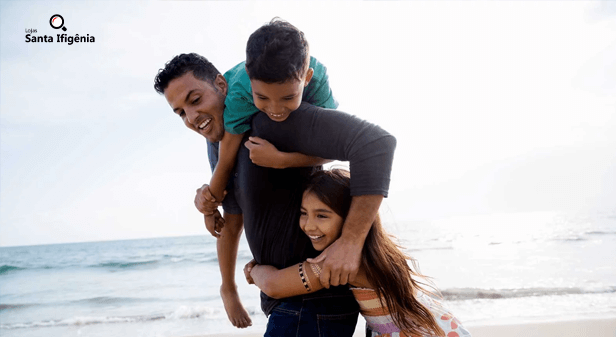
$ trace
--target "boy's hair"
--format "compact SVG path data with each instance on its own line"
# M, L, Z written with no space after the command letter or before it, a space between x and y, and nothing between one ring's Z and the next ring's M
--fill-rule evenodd
M258 29L249 37L246 50L246 69L250 79L262 81L266 83L283 83L290 79L300 80L308 68L309 60L309 45L303 33L291 24L283 20L276 17L269 22Z
M166 63L164 69L160 69L154 80L154 87L157 92L163 94L171 81L182 76L187 73L192 71L193 75L198 79L205 81L211 84L220 72L215 68L213 64L204 57L195 53L191 53L187 54L181 54L174 57L173 59Z

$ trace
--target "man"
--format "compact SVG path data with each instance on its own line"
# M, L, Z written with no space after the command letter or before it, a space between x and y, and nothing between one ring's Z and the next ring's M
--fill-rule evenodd
M345 285L356 276L364 241L383 198L387 193L395 143L395 138L378 127L347 114L303 104L283 122L273 122L264 114L256 114L252 123L251 137L240 149L233 174L223 204L225 224L220 231L217 247L222 278L221 295L230 319L237 327L249 325L235 288L234 272L240 235L244 226L251 251L258 264L269 264L281 269L317 255L308 238L301 231L298 224L303 184L314 168L273 169L255 165L251 158L260 163L259 156L271 145L284 152L297 152L317 157L350 161L353 201L340 238L316 259L325 261L320 282L328 288L313 294L282 300L274 300L261 293L261 307L269 318L267 336L286 334L290 331L308 336L324 333L332 335L352 335L359 307ZM156 75L155 89L164 95L174 112L180 116L187 127L207 138L211 163L215 161L215 145L224 135L223 120L224 102L228 86L224 77L204 58L195 54L181 54L172 60ZM202 212L206 209L205 186L197 190L196 205Z

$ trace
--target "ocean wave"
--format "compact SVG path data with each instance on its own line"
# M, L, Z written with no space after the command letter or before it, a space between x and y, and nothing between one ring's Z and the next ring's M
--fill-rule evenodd
M165 317L161 315L155 315L153 316L143 316L121 317L123 316L115 317L94 317L82 316L61 320L52 320L22 323L0 324L0 329L4 329L8 330L30 328L54 327L63 326L77 326L112 323L129 323L164 319Z
M198 260L194 261L194 260L190 262L207 263L205 264L214 263L218 263L218 258L216 253L213 253L213 255L204 256ZM237 260L240 261L249 261L253 259L253 254L249 251L240 250L238 253Z
M588 231L583 234L587 235L612 235L616 234L616 231Z
M181 306L173 312L164 316L167 319L190 319L202 317L212 317L220 312L220 310L214 308L202 306Z
M2 275L15 271L22 270L26 269L20 267L9 265L3 265L1 266L0 267L0 275Z
M0 329L11 330L18 329L37 328L66 326L78 326L100 324L133 323L161 320L172 320L195 319L203 318L208 319L219 319L226 316L222 309L203 306L181 306L172 312L166 314L162 314L145 316L109 316L99 317L81 316L58 320L50 320L22 323L0 324ZM247 311L252 315L260 313L260 309L253 307L248 307Z
M151 298L143 298L121 297L111 297L103 296L101 297L96 297L77 300L65 303L74 304L72 303L79 304L83 303L94 304L103 304L105 305L118 304L139 303L161 301L159 299Z
M97 268L120 270L149 267L147 268L155 268L168 265L214 263L219 262L215 253L211 253L187 256L179 256L167 255L145 260L138 260L130 258L113 260L92 261L76 263L38 264L29 263L19 264L7 264L0 266L0 275L27 270L64 270L68 269ZM250 259L253 257L250 254Z
M0 304L0 311L5 310L17 309L27 307L32 306L32 304Z
M567 237L559 237L552 239L555 241L576 242L577 241L585 241L588 239L581 236L569 236Z
M547 296L560 295L587 294L608 293L612 293L616 292L616 286L607 286L609 287L595 288L579 288L575 287L567 288L531 288L509 289L489 289L467 288L454 288L440 291L446 300L452 300L491 299L501 299L527 297Z
M408 248L405 250L410 251L421 251L440 250L452 250L455 248L452 246L435 246L437 247L432 247L414 248Z
M28 307L54 307L65 306L86 305L90 307L93 305L126 305L144 303L155 303L165 301L157 298L145 298L123 297L110 297L102 296L100 297L94 297L75 300L55 302L40 303L36 303L14 304L10 303L0 304L0 311L7 310L18 309ZM200 299L205 301L217 298L217 296L212 296L206 297Z
M89 266L95 268L101 267L104 268L113 268L126 269L138 267L148 266L159 263L161 261L159 260L149 260L145 261L125 262L124 261L110 262L101 263Z

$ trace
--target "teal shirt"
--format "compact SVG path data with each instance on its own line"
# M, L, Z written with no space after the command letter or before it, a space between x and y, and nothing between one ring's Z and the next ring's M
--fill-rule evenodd
M254 104L250 80L245 69L245 62L242 62L237 65L225 73L224 76L228 84L228 92L225 100L224 119L224 123L225 131L234 134L240 134L244 133L250 129L251 116L259 111ZM338 103L333 96L332 91L329 85L328 77L325 66L313 57L310 57L310 63L309 67L313 69L314 73L312 78L308 85L304 88L302 100L311 104L325 108L334 109L338 107Z

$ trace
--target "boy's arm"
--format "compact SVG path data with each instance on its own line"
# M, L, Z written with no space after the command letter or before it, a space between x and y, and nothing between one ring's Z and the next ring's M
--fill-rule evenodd
M277 150L275 146L274 146L266 140L258 137L249 137L249 140L246 145L250 151L250 158L253 163L259 166L280 169L296 167L302 167L319 166L332 161L318 157L306 155L298 152L282 152Z
M225 131L224 138L220 141L219 150L219 159L213 172L209 187L210 192L217 201L222 201L224 197L223 193L226 187L227 183L236 161L237 154L244 134L232 134Z
M262 291L270 297L277 299L301 295L314 292L323 289L318 277L313 271L310 263L304 262L302 268L307 283L310 287L310 290L307 290L303 283L299 273L299 264L294 265L280 270L272 266L255 264L254 260L245 265L244 272L247 280L251 281Z

